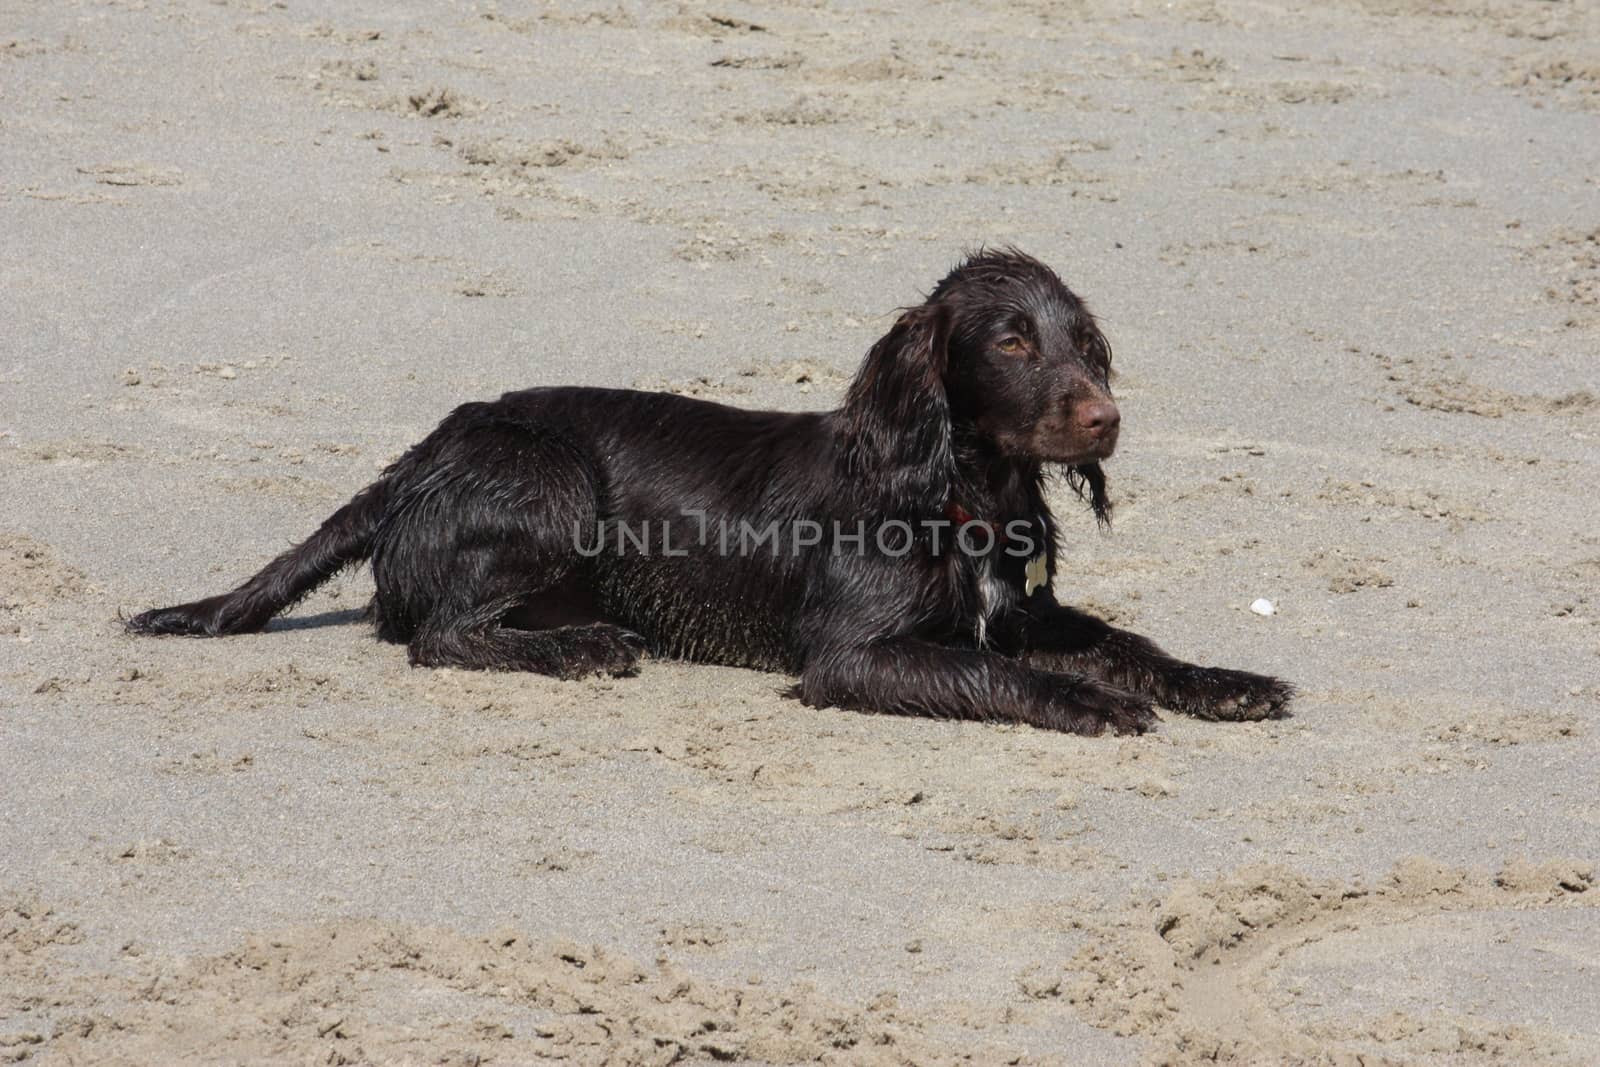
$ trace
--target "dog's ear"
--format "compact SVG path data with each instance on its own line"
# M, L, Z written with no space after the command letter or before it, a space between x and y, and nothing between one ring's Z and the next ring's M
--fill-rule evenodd
M949 404L945 384L952 313L941 303L931 303L906 310L869 352L848 391L843 411L846 473L886 492L893 514L943 513L954 477Z
M1069 466L1064 473L1069 486L1092 508L1098 524L1103 527L1110 527L1112 506L1107 493L1107 478L1098 462L1090 462Z

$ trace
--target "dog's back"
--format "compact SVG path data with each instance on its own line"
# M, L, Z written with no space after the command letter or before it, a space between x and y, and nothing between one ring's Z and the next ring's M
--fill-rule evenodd
M562 530L581 558L580 586L592 595L600 616L642 634L656 654L706 662L794 670L803 659L803 640L792 630L806 589L817 584L827 561L806 541L845 501L826 501L829 488L839 497L828 459L838 448L832 412L790 413L746 410L671 394L584 388L547 388L507 394L496 405L522 423L558 434L580 454L594 484L595 513L575 516Z
M539 617L620 624L639 634L658 654L728 664L795 670L802 658L790 611L821 564L793 535L818 519L818 456L837 449L833 414L750 411L671 394L556 386L510 393L493 402L462 405L308 539L229 594L143 613L128 623L132 632L208 636L255 631L343 567L371 559L377 589L372 612L380 637L400 643L414 642L428 620L458 601L484 619L513 617L535 593L542 593ZM462 563L478 556L488 569L520 575L483 604L482 591L463 588Z

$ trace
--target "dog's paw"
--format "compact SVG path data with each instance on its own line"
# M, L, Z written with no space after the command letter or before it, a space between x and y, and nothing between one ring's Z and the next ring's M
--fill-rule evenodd
M1088 679L1072 679L1064 682L1062 691L1053 702L1057 717L1051 724L1054 728L1086 736L1097 736L1109 729L1117 735L1144 734L1160 721L1151 701L1144 696Z
M1288 706L1294 694L1293 685L1273 677L1235 670L1186 666L1166 683L1163 704L1177 711L1202 719L1220 721L1255 721L1286 718L1289 714Z
M645 639L636 633L618 626L601 623L576 627L574 636L566 652L560 675L572 679L598 674L614 676L628 676L638 672L640 659L646 648Z

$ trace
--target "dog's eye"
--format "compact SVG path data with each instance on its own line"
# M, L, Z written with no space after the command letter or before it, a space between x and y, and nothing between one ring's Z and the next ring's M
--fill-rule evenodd
M1021 352L1023 348L1023 343L1020 338L1013 336L1007 336L999 341L997 345L999 351L1008 354L1016 354Z

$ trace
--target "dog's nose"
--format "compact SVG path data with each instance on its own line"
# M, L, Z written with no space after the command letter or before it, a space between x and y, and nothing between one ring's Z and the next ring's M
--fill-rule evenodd
M1076 421L1083 430L1097 437L1106 436L1117 430L1120 424L1120 413L1115 404L1109 401L1095 401L1079 406L1076 413Z

